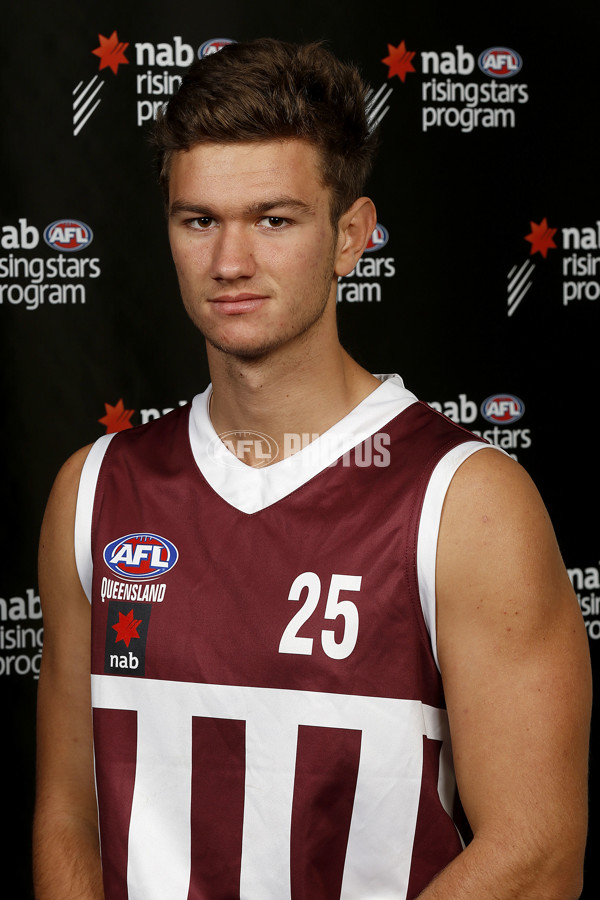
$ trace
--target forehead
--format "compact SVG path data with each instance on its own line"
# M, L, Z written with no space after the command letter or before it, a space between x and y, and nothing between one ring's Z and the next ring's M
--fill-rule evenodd
M214 199L230 200L237 197L240 201L275 196L290 195L312 205L319 202L329 203L329 191L322 182L319 150L304 140L292 140L231 143L198 143L188 150L174 153L171 161L169 184L170 201Z

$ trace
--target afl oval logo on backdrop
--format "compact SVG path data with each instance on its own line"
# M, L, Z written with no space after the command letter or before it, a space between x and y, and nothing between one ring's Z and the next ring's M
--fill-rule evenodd
M492 423L510 424L521 418L525 410L524 403L518 397L508 394L499 394L488 397L481 405L481 413L484 419Z
M479 67L484 73L496 78L505 78L515 75L522 67L522 60L519 54L509 48L501 47L489 48L481 53L478 60Z
M109 543L105 548L103 553L104 561L111 571L120 576L128 579L141 580L151 579L164 574L174 567L178 558L178 551L174 544L162 537L151 533L137 533L127 535Z
M389 239L389 233L385 227L378 222L373 232L365 249L365 252L373 252L382 249L387 243Z
M201 59L207 56L215 53L222 49L225 46L235 42L230 39L220 39L211 39L206 41L198 48L197 55L199 59Z
M89 246L93 239L93 234L91 228L84 223L80 221L72 219L66 220L58 220L47 226L44 232L44 240L51 247L58 250L67 251L77 251Z

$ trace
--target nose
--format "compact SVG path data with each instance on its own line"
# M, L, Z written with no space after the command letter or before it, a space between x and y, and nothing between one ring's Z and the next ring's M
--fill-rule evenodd
M213 254L211 262L211 274L213 278L229 281L244 277L250 277L256 273L256 267L251 238L243 224L239 223L222 225L213 244Z

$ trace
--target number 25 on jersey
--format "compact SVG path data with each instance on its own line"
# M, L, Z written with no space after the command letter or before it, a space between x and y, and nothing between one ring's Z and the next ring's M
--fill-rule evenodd
M328 620L335 620L342 616L344 623L342 639L336 643L334 630L324 628L321 632L321 643L324 651L331 659L345 659L352 653L358 637L359 617L357 606L351 600L339 598L342 591L360 592L362 576L338 574L332 574L323 617ZM297 602L301 599L302 593L306 588L306 596L303 604L284 630L279 646L279 653L311 655L313 651L313 638L299 636L298 632L302 626L315 613L321 597L321 583L319 578L314 572L303 572L295 579L290 589L288 599Z

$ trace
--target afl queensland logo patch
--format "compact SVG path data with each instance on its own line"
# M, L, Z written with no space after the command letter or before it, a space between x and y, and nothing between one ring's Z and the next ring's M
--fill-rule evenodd
M150 533L136 533L121 537L109 543L104 550L103 557L106 564L113 573L123 578L134 580L149 580L165 574L173 568L178 558L178 550L172 542L158 535Z
M497 394L489 397L481 404L481 414L488 422L502 424L510 424L515 422L523 416L525 409L523 401L519 398L513 395L507 394Z
M54 249L69 252L81 250L89 246L93 239L93 234L91 228L84 223L80 221L72 219L58 220L47 226L44 232L44 239L47 244Z

